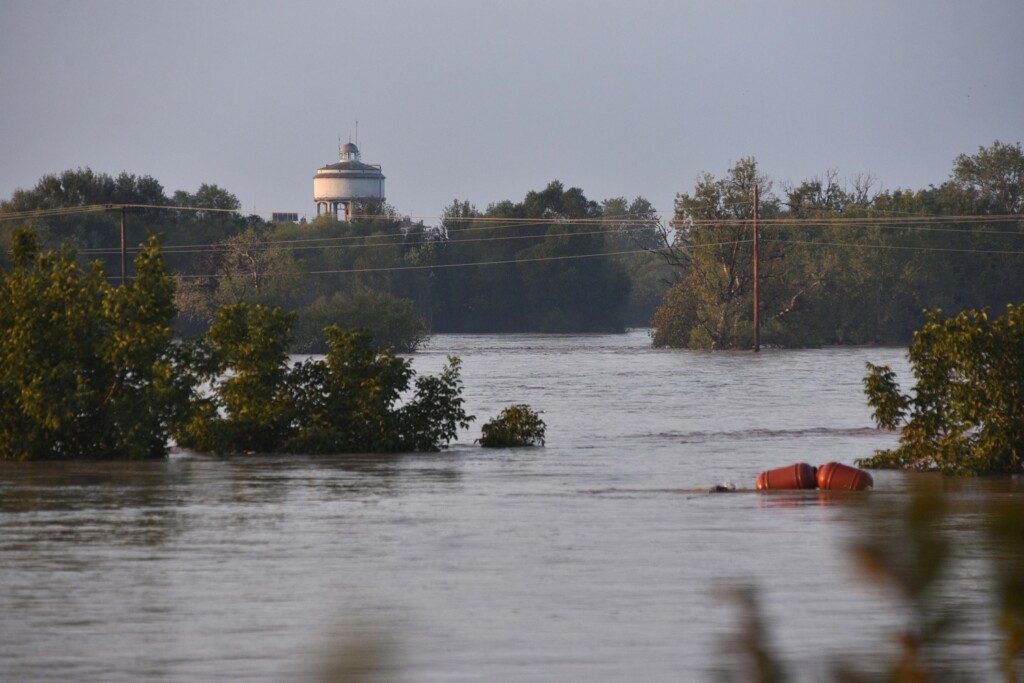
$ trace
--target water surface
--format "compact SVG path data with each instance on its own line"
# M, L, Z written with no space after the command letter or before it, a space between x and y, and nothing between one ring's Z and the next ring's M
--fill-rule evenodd
M435 336L413 362L419 372L439 371L448 353L461 356L468 409L479 418L450 451L434 455L210 458L184 452L158 463L0 464L0 677L7 680L76 681L314 680L326 665L364 653L387 681L707 680L734 655L721 648L740 623L735 609L716 595L716 587L733 582L755 585L776 646L801 680L818 680L840 652L876 662L892 649L887 634L904 622L892 599L860 582L847 553L867 498L904 497L907 477L878 472L875 492L857 495L732 493L708 495L701 490L726 481L751 489L758 471L792 463L852 462L896 440L873 429L860 384L865 361L893 364L909 380L902 349L841 349L715 353L652 350L643 330L616 336ZM950 650L984 678L996 671L991 598L984 585L969 578L984 562L984 553L964 529L962 573L969 575L956 616L970 629ZM483 421L516 402L542 410L549 436L544 448L487 451L472 444Z

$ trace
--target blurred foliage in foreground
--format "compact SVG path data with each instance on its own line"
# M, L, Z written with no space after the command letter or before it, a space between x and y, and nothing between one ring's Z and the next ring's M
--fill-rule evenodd
M897 612L906 616L904 626L894 633L879 634L895 647L893 656L868 671L846 660L834 663L826 680L854 683L871 680L898 683L992 680L990 676L963 665L945 649L963 626L956 618L956 607L964 607L963 596L982 593L991 596L991 605L969 605L981 611L993 606L999 650L991 653L1007 683L1017 683L1024 671L1024 502L1014 495L992 497L979 509L966 510L980 527L972 540L984 545L984 555L989 561L988 572L964 574L953 572L958 550L950 543L949 528L962 525L964 516L950 495L917 487L910 497L898 500L868 500L851 553L866 579L892 595ZM739 608L743 624L725 645L731 668L718 672L723 680L775 683L792 680L780 654L773 648L770 625L761 616L755 588L744 586L731 589L727 595Z

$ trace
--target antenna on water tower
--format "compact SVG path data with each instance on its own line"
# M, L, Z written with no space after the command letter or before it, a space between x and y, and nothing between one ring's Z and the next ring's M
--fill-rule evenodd
M358 120L355 120L355 143L357 147L358 145Z
M325 213L338 218L341 206L345 208L345 220L352 221L352 209L355 202L371 199L383 201L385 197L384 188L384 176L379 165L363 163L360 159L360 154L357 144L352 142L351 135L347 144L342 145L339 134L339 159L337 163L329 164L319 169L313 179L314 200L317 205L317 217ZM358 133L358 121L355 121L355 132Z

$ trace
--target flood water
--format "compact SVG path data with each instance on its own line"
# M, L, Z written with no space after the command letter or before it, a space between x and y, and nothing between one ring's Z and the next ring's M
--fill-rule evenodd
M896 441L873 429L861 386L865 361L892 364L910 384L902 349L844 349L715 353L652 350L644 330L616 336L435 336L413 362L419 372L437 372L448 354L461 356L468 409L479 418L452 449L443 453L381 456L211 458L183 452L157 463L0 463L0 679L60 681L332 680L345 665L366 666L388 681L707 681L737 656L727 647L742 618L720 589L733 584L754 586L775 647L798 680L821 680L839 655L871 667L893 652L892 633L906 621L897 601L861 580L847 552L873 502L906 497L909 475L875 472L875 491L859 494L706 493L701 490L726 481L750 490L759 471L796 462L852 462ZM992 594L983 580L985 554L969 524L950 524L960 556L954 615L964 628L948 651L981 681L999 674ZM546 448L487 451L474 445L481 423L512 403L529 403L547 422ZM1017 482L964 484L959 497L1021 494Z

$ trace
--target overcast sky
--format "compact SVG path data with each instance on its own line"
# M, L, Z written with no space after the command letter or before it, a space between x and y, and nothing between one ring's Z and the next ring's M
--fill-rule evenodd
M699 172L722 174L738 159L752 155L780 187L837 170L842 178L872 172L883 189L922 188L947 180L955 157L992 143L1024 141L1024 3L1020 0L712 1L420 0L302 1L0 0L0 197L34 186L42 175L82 166L115 175L123 170L159 179L168 195L212 182L236 194L245 211L315 213L311 180L318 167L337 161L338 138L357 141L365 162L382 164L389 202L403 215L435 217L456 197L483 208L501 199L517 200L555 179L581 188L590 199L644 195L667 218L676 193L691 191Z

